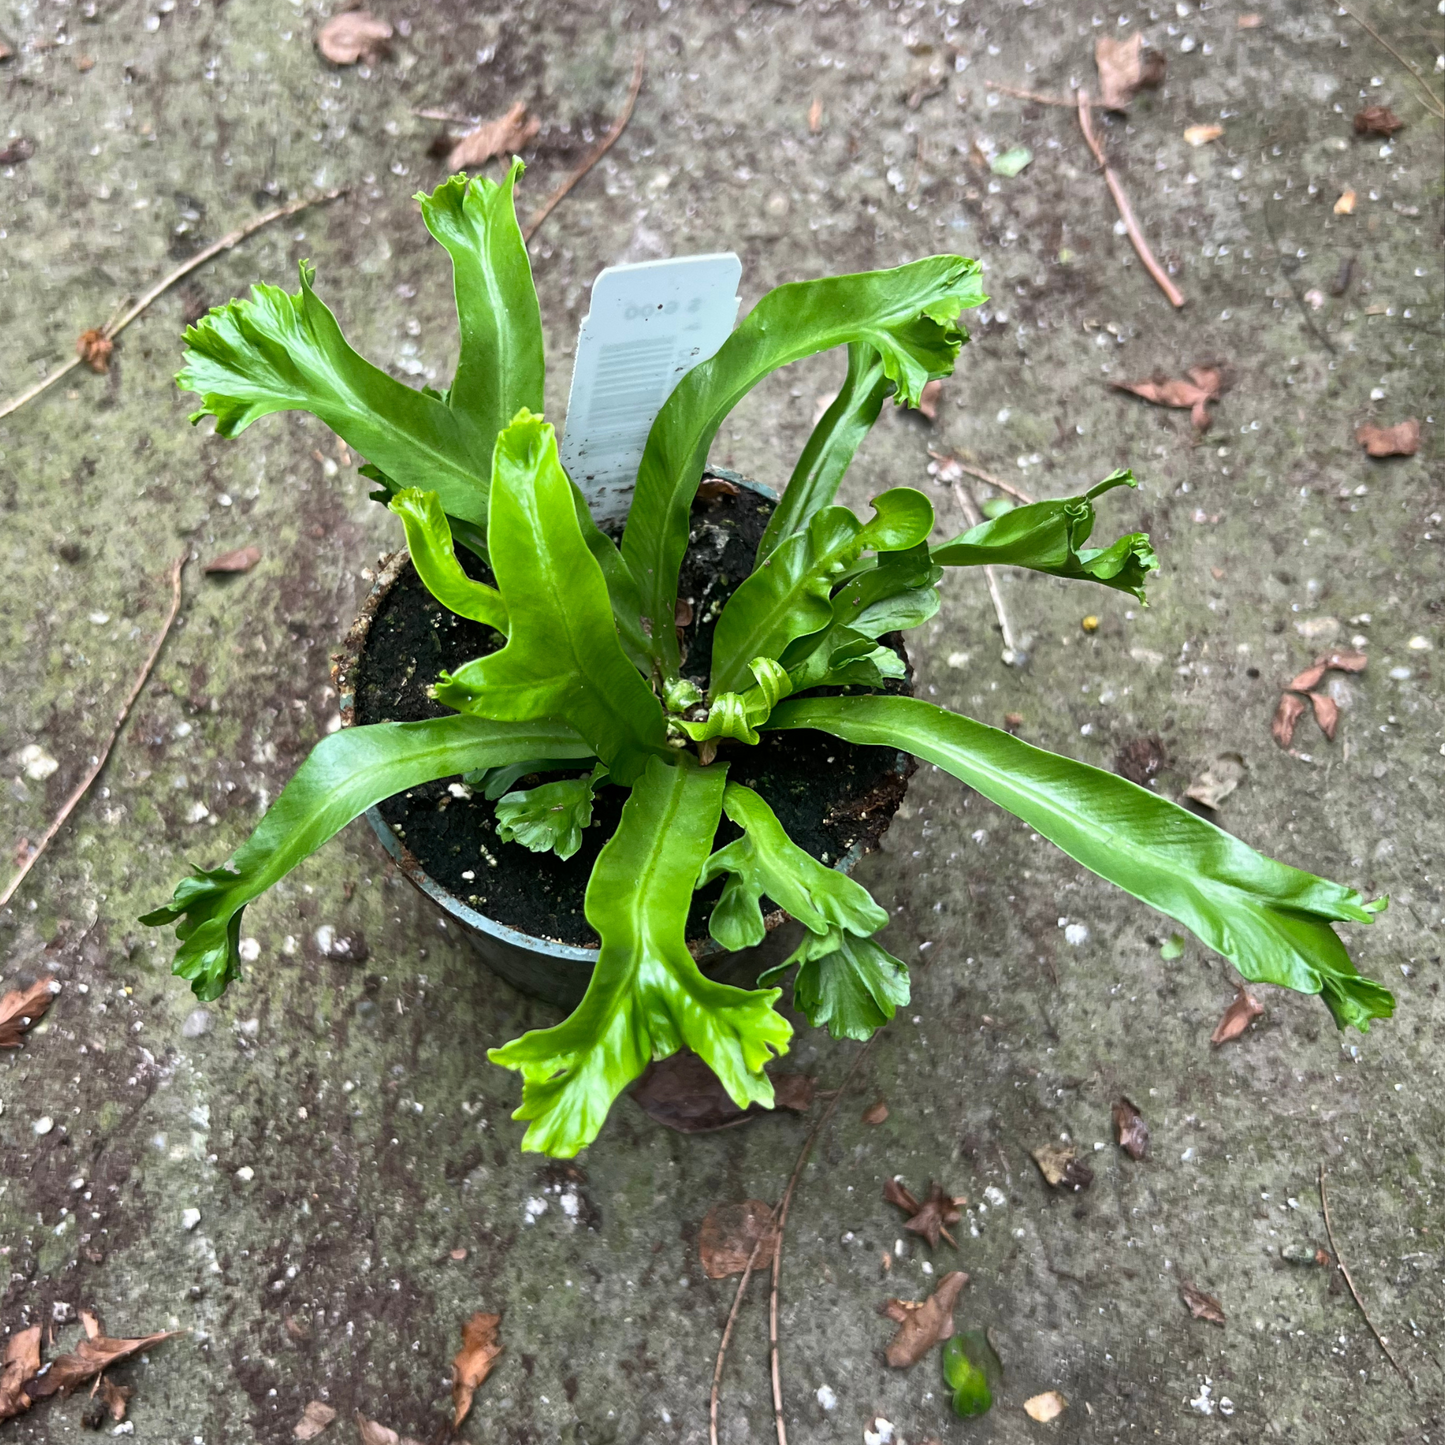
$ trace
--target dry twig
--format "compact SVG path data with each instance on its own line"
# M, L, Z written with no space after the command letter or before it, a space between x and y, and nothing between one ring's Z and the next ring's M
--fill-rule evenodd
M1004 645L1003 659L1008 666L1022 663L1024 655L1016 644L1005 607L999 582L997 567L986 563L983 569L986 583L1000 628ZM951 486L955 499L963 512L971 528L980 525L983 519L972 497L958 481L952 481Z
M1075 109L1075 102L1071 99L1041 94L990 81L984 81L985 89L1028 101L1048 106Z
M929 454L935 461L954 465L967 474L1006 493L1025 505L1032 504L1035 499L1022 490L980 469L963 462L951 454L944 454L930 449Z
M1423 93L1423 98L1429 111L1439 119L1445 119L1445 104L1431 89L1425 77L1416 64L1400 52L1371 25L1345 0L1337 0L1341 10L1347 13L1380 45L1386 50L1414 77Z
M309 198L304 198L274 209L238 228L190 258L155 285L127 310L100 329L99 337L110 342L167 290L191 272L221 252L229 249L264 227L314 205L331 202L347 192L343 187ZM0 418L10 415L41 394L82 363L84 356L79 353L59 368L25 391L0 406Z
M169 577L172 588L171 607L140 672L119 711L109 737L81 781L67 798L56 816L0 895L0 909L8 904L34 865L58 833L104 767L133 705L139 696L155 664L179 610L182 596L181 576L187 555L183 554L170 566Z
M1151 251L1116 174L1109 165L1093 127L1090 101L1087 91L1081 88L1077 93L1077 102L1079 125L1087 144L1098 162L1132 244L1142 263L1173 306L1182 308L1186 299L1169 277Z
M717 1417L720 1385L724 1361L741 1303L764 1240L760 1238L755 1243L739 1283L721 1340L715 1366L709 1404L710 1445L719 1445Z
M1318 1184L1326 1230L1335 1261L1363 1318L1386 1356L1402 1379L1413 1389L1413 1382L1403 1369L1384 1338L1374 1324L1342 1258L1334 1237L1325 1187L1325 1169L1322 1162L1318 1167Z
M622 110L610 130L587 154L579 165L545 200L529 219L523 231L523 240L529 242L550 213L573 188L603 157L619 138L629 121L641 88L644 70L645 53L639 51L635 61L634 70L628 95Z
M778 1219L772 1269L769 1316L770 1361L776 1432L778 1445L788 1445L783 1412L778 1345L778 1303L780 1270L784 1232L791 1201L797 1184L813 1147L882 1029L874 1033L859 1051L830 1102L806 1139L778 1208Z

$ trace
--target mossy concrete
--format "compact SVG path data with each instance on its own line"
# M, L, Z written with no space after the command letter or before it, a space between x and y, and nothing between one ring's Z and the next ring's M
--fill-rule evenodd
M962 525L953 497L927 477L928 448L953 452L1038 494L1063 495L1128 462L1143 485L1104 504L1104 531L1147 525L1165 563L1146 612L1118 594L1009 574L1001 585L1031 661L1006 668L981 577L958 574L915 656L923 694L1105 767L1131 739L1158 737L1170 796L1221 752L1239 752L1248 772L1218 820L1266 851L1393 900L1375 927L1348 930L1359 964L1396 990L1399 1013L1363 1037L1338 1035L1319 1001L1262 989L1267 1013L1241 1042L1212 1051L1207 1037L1232 995L1230 970L1194 944L1165 961L1168 922L1081 871L988 804L925 768L865 880L895 914L889 945L914 967L915 1001L877 1043L798 1188L782 1281L783 1384L791 1439L856 1441L877 1413L905 1440L1426 1441L1442 1420L1441 910L1442 616L1440 134L1397 64L1333 6L1258 0L1256 29L1231 5L1092 10L1079 3L473 5L397 0L406 33L373 69L331 70L312 49L319 8L267 0L7 4L4 127L36 149L0 174L2 389L17 391L193 247L309 187L353 188L199 270L124 334L108 378L83 373L0 425L3 839L36 838L99 744L162 616L166 562L256 543L264 558L247 576L187 580L183 615L100 783L0 920L7 980L53 971L65 987L45 1024L0 1065L0 1241L5 1329L91 1306L112 1332L189 1331L127 1368L137 1440L282 1442L312 1397L428 1438L439 1423L460 1322L475 1308L502 1310L506 1352L463 1434L478 1441L699 1441L729 1283L701 1277L695 1231L712 1202L778 1195L810 1122L789 1115L702 1139L657 1129L627 1099L575 1166L520 1155L516 1080L486 1063L485 1048L551 1016L490 978L356 824L246 914L247 978L202 1016L169 971L168 940L135 924L190 864L222 861L336 714L327 663L397 530L320 425L288 416L219 442L172 385L183 319L263 278L289 286L303 256L362 351L415 381L448 376L455 341L445 267L408 198L441 177L418 106L496 114L521 97L544 119L522 205L543 197L618 109L636 49L648 51L647 84L624 140L551 217L533 245L559 413L588 282L604 263L735 247L748 304L775 282L955 249L983 258L991 296L932 427L890 414L858 460L848 499L902 482L931 488L946 530ZM985 79L1058 93L1091 74L1094 37L1138 28L1169 57L1166 87L1103 129L1144 226L1190 302L1175 314L1135 261L1070 113L988 96ZM885 1296L920 1297L954 1263L971 1273L959 1320L993 1329L1008 1375L992 1416L966 1425L949 1418L935 1358L902 1375L882 1365ZM841 368L827 357L765 385L720 436L713 460L777 484ZM1306 721L1291 757L1267 733L1279 685L1326 643L1366 637L1369 671L1337 684L1344 720L1332 745ZM721 1415L726 1442L772 1438L762 1293L754 1292L729 1357ZM1108 384L1217 359L1232 377L1207 438ZM969 1196L957 1251L895 1250L901 1222L880 1194L892 1174ZM1325 1243L1315 1179L1326 1163L1340 1247L1415 1387L1395 1375L1329 1271L1283 1263L1282 1246ZM1028 1151L1067 1134L1096 1168L1090 1192L1050 1195ZM1375 19L1428 72L1440 43L1433 5L1377 5ZM1351 439L1359 422L1422 419L1419 456L1373 463ZM1137 1166L1110 1143L1109 1104L1123 1091L1145 1110L1155 1146ZM73 1398L0 1427L15 1442L75 1439L83 1402ZM832 1087L856 1050L804 1032L795 1057ZM1349 118L1363 102L1389 103L1407 123L1391 144L1355 138ZM1183 1279L1220 1297L1227 1325L1192 1321L1178 1298ZM1021 142L1036 158L1016 180L993 178L979 158ZM1033 1425L1021 1401L1048 1388L1070 1400L1058 1424ZM34 743L59 766L38 779L17 758ZM1184 127L1213 120L1224 136L1192 150Z

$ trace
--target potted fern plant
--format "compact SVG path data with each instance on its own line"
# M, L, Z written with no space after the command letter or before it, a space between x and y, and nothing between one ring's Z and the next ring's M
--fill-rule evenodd
M1391 994L1356 971L1332 923L1369 923L1381 903L1263 856L1201 818L1136 785L908 695L899 633L932 617L946 569L1002 563L1142 595L1156 558L1142 533L1089 548L1097 498L1134 480L1118 470L1085 495L1022 506L938 545L928 497L904 486L877 495L867 520L834 503L841 476L886 399L914 406L928 380L950 374L966 335L957 318L984 299L975 261L937 255L891 270L782 285L764 297L714 356L685 375L652 425L620 544L595 526L542 415L543 351L538 303L512 203L519 162L501 185L457 175L420 200L424 222L452 259L462 345L450 389L415 391L358 357L315 292L305 262L297 295L261 284L192 327L181 382L227 437L274 410L309 410L369 460L366 471L404 527L411 572L432 600L433 634L473 627L478 655L435 673L430 715L350 726L322 740L226 866L192 872L144 923L177 926L176 971L207 1001L238 979L241 910L356 816L439 780L458 802L494 793L496 850L532 850L576 874L580 840L609 797L608 835L595 846L581 898L597 947L581 1002L566 1020L490 1050L491 1060L522 1075L523 1148L569 1157L595 1139L617 1094L652 1061L688 1046L707 1063L740 1107L774 1101L764 1065L787 1049L793 1026L774 1008L789 972L797 1011L839 1037L866 1038L908 1000L908 971L877 939L889 917L858 882L791 838L779 816L787 800L746 783L750 752L791 735L821 781L841 745L925 758L1018 816L1080 863L1186 926L1248 978L1321 995L1340 1028L1391 1014ZM679 576L693 563L694 512L712 441L732 408L760 380L784 364L838 345L849 348L846 384L813 431L776 506L763 504L753 555L708 606L708 644L687 650L690 604L679 609ZM748 989L708 978L689 947L689 914L700 886L714 890L705 930L727 951L760 943L768 911L784 910L803 926L802 945Z

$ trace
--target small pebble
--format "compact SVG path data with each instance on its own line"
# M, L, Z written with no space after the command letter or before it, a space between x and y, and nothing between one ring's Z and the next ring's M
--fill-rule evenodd
M201 1219L201 1213L199 1209L192 1207L182 1211L181 1220L183 1229L188 1232L193 1230L199 1223Z
M38 1136L44 1136L49 1134L54 1127L54 1121L52 1117L48 1116L43 1116L36 1120L32 1126L34 1133Z
M209 1010L202 1008L196 1008L188 1014L182 1025L181 1030L183 1037L190 1039L202 1037L209 1032L212 1026L212 1016Z
M249 1183L255 1178L254 1169L250 1166L246 1165L237 1169L234 1176L237 1180L243 1183Z

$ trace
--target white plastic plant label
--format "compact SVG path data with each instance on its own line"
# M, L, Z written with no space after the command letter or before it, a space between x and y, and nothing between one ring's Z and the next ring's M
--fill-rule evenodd
M600 272L593 285L589 312L580 328L564 434L560 450L562 462L587 499L595 520L603 526L625 520L645 441L658 411L684 374L713 355L732 331L739 304L740 259L732 252L609 267Z

